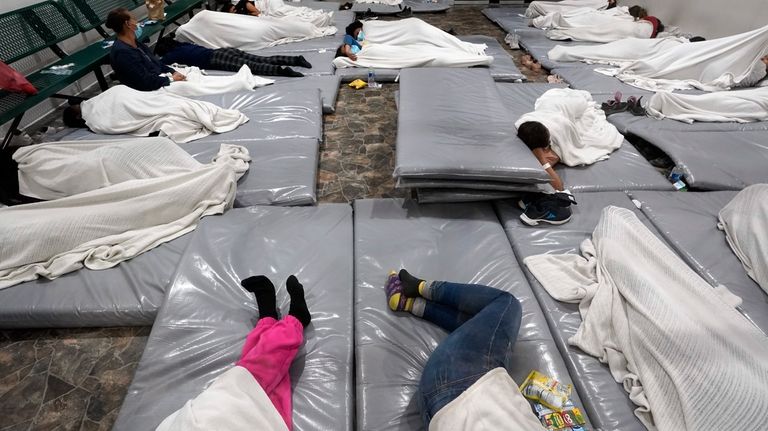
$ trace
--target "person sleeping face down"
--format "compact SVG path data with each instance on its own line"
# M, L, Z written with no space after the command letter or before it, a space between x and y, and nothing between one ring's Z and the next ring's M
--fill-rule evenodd
M519 138L523 141L546 171L550 175L551 179L550 183L555 190L559 191L564 189L564 185L558 174L554 171L554 167L560 162L560 158L552 149L550 145L550 135L549 131L543 124L533 121L528 121L523 123L518 127L517 134Z
M336 52L336 57L346 56L353 61L357 61L357 55L362 49L365 38L363 30L363 24L358 20L356 20L347 26L345 30L346 33L342 44Z

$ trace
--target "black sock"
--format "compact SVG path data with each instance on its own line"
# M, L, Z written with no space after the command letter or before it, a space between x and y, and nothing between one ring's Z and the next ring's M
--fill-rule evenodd
M253 276L241 281L241 285L248 291L255 295L259 311L259 319L266 317L278 318L276 302L275 288L271 281L264 275L257 276Z
M312 66L304 57L300 55L295 61L295 66L307 68L312 68Z
M289 311L289 315L293 316L299 320L305 328L311 323L311 315L308 309L305 299L303 286L293 274L287 280L286 284L288 293L289 293L291 299Z
M295 71L289 67L282 67L279 74L280 76L295 77L301 77L305 76L302 73Z
M415 277L408 273L405 269L401 269L398 275L402 285L403 289L403 293L408 297L420 297L419 286L424 280L419 279Z

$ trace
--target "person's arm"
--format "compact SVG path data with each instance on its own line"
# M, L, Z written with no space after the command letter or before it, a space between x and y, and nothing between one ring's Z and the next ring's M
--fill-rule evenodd
M255 16L260 16L261 12L255 5L254 3L250 2L246 3L246 8L248 12L248 14Z
M342 50L345 55L353 61L357 61L357 57L356 55L352 53L352 47L349 45L345 44Z
M122 49L112 57L112 66L122 83L130 87L140 91L153 91L170 84L171 80L167 77L152 73L146 67L142 54L135 50ZM173 69L168 67L169 71L173 73Z
M538 148L533 150L533 154L551 178L550 185L557 191L563 191L565 188L563 182L553 167L558 163L557 157L552 157L549 153L543 149Z

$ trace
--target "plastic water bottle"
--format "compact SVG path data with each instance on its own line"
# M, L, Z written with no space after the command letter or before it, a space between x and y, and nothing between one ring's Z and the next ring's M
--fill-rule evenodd
M375 73L373 68L369 68L368 71L368 79L367 84L369 88L378 88L378 86L375 80Z
M669 176L670 181L672 182L674 187L679 191L687 191L687 185L684 181L684 175L683 171L679 167L675 166L672 170Z

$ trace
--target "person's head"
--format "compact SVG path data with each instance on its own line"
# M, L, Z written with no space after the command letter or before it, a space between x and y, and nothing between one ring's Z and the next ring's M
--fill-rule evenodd
M768 55L766 55L761 58L761 61L767 65L768 65Z
M231 13L235 13L235 9L236 9L235 5L230 2L228 2L224 4L220 10L222 12Z
M608 0L608 4L607 9L611 9L616 7L617 5L617 0Z
M642 7L637 5L635 5L629 8L629 14L635 18L636 19L641 19L647 16L648 16L647 10Z
M171 34L159 39L155 47L155 55L162 57L169 52L177 47L179 43L174 39L176 34Z
M63 112L63 121L66 126L72 128L86 128L87 126L85 121L82 116L81 106L78 104L67 106Z
M543 150L549 147L550 143L550 134L547 128L541 123L533 121L528 121L521 124L520 125L517 130L517 135L526 145L531 150L541 149Z
M119 8L109 12L105 23L106 27L112 30L119 35L123 35L136 32L138 26L138 22L126 8Z
M699 36L694 36L689 39L690 42L698 42L705 41L707 40L703 37Z
M363 28L363 24L360 20L355 20L355 21L347 26L345 30L347 35L349 35L356 39L358 39L358 35L359 35Z

